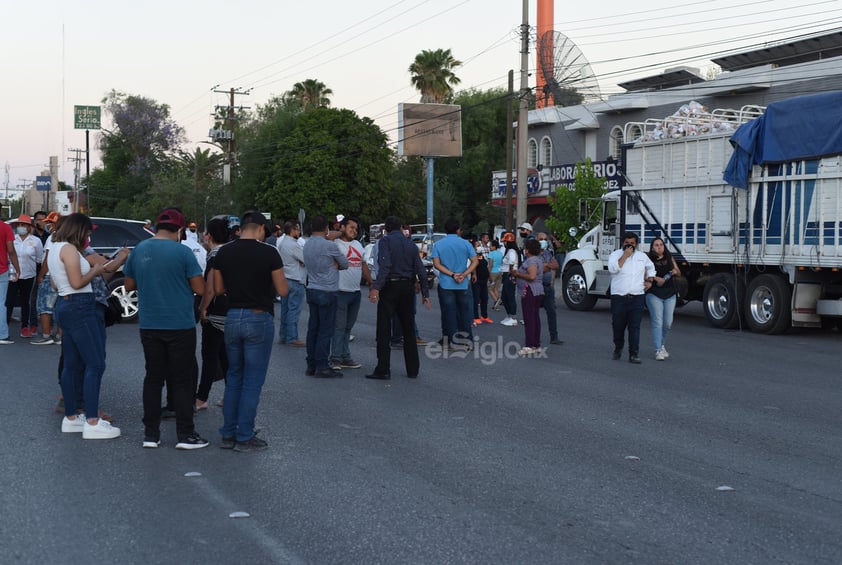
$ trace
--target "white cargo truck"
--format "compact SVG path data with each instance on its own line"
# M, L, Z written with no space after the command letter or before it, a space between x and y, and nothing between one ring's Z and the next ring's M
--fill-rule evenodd
M635 140L623 151L624 187L603 195L601 223L582 236L577 249L567 253L562 269L563 298L570 309L590 310L599 298L610 298L610 278L606 262L628 231L638 234L644 252L653 238L661 236L679 263L684 280L681 291L683 301L701 300L707 320L718 328L747 327L759 333L780 333L791 327L817 327L842 323L842 141L831 137L842 137L842 93L828 93L769 104L769 108L745 107L740 110L719 110L689 119L684 128L666 127L663 121L626 124L625 140ZM732 135L740 148L733 159ZM681 129L684 135L664 133Z

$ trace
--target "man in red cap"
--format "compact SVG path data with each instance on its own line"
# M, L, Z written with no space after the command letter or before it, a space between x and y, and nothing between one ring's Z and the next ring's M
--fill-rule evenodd
M186 223L183 214L177 208L169 208L159 213L154 237L143 241L136 246L123 269L127 291L137 289L139 304L139 324L146 365L143 393L145 435L142 447L155 448L160 444L161 392L165 383L172 398L176 415L177 449L196 449L206 447L209 443L195 431L193 419L193 373L195 365L196 335L196 323L194 315L194 293L200 295L204 293L203 273L190 250L179 242Z

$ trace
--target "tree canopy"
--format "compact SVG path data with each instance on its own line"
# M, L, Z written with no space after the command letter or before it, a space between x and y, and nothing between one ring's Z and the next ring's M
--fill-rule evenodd
M436 50L423 50L417 55L408 70L411 75L411 83L421 94L421 103L442 103L452 94L454 86L458 85L461 81L453 71L463 63L454 58L450 49L438 49Z

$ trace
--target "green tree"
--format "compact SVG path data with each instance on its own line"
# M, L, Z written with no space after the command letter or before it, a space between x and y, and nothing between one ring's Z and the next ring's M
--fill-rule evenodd
M459 158L437 159L435 165L435 193L436 197L435 216L439 225L448 217L458 217L465 230L476 230L502 222L504 211L490 205L491 171L505 168L507 104L513 103L504 89L495 89L484 91L469 89L453 97L452 102L461 106L463 155Z
M389 147L387 137L371 119L358 117L352 110L319 108L300 115L292 131L277 144L271 188L257 193L256 203L259 207L281 217L293 217L301 207L311 216L317 214L329 216L339 213L361 215L366 223L378 221L388 213L398 213L405 208L405 202L392 187L394 153Z
M288 94L297 100L305 111L313 110L318 108L331 106L329 97L333 94L332 90L326 87L324 83L315 79L307 79L303 81L296 83Z
M237 209L244 210L255 205L258 195L266 193L274 187L275 166L278 159L278 148L283 139L293 131L302 112L299 101L288 93L282 96L274 96L264 105L258 105L255 113L251 119L245 121L238 132L239 151L238 156L238 172L230 187L232 198Z
M170 118L169 106L144 97L126 94L113 90L102 100L106 113L110 114L114 129L103 129L98 144L102 155L103 167L92 172L87 184L89 207L100 215L109 214L118 215L118 210L125 211L136 199L143 200L155 174L169 166L169 155L179 148L184 139L183 129Z
M455 59L450 50L437 49L437 50L424 50L416 56L414 62L410 65L408 70L411 75L411 83L421 94L421 103L442 103L453 93L453 87L461 82L453 71L463 63Z
M576 164L575 179L571 189L558 191L548 200L554 214L546 220L547 226L567 248L575 247L577 240L568 233L570 227L580 227L580 201L588 202L587 211L598 209L598 203L605 190L606 179L595 174L591 158L586 158L584 163L580 162Z

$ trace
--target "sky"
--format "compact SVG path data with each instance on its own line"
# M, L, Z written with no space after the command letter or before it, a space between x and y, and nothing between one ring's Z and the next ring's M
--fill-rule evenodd
M318 79L333 91L331 106L350 109L373 120L396 141L398 103L419 101L407 70L417 53L425 49L448 48L464 64L455 71L462 81L456 90L506 88L508 70L515 70L515 89L520 88L520 28L524 4L519 0L312 0L308 2L280 2L276 0L143 0L30 0L26 2L4 2L0 28L0 104L4 133L0 145L0 194L33 181L48 164L50 155L59 156L60 180L73 184L73 149L85 147L85 130L73 130L73 105L97 105L112 90L146 97L170 106L172 118L187 131L187 150L208 139L214 106L228 104L228 96L213 90L248 89L249 95L236 97L236 104L254 108L306 79ZM710 58L808 34L842 27L842 0L801 1L793 0L707 0L678 3L659 0L580 2L555 1L555 28L580 49L592 67L604 97L622 91L616 83L655 74L677 65L711 68ZM529 62L530 87L534 87L536 0L529 0L529 24L532 28ZM100 164L98 154L92 150L91 169ZM103 128L111 128L107 114L103 114ZM91 148L96 146L96 132L91 131Z

